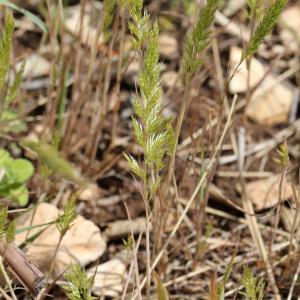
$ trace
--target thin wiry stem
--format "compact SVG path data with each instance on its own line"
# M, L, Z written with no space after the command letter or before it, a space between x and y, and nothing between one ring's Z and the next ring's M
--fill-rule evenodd
M253 239L256 244L259 253L266 266L266 270L269 280L271 286L272 286L275 296L275 300L279 300L281 299L278 288L276 284L275 278L269 258L267 254L261 233L259 229L258 223L255 214L254 208L252 203L247 195L246 184L245 180L243 176L244 161L245 157L245 142L244 135L241 134L239 141L239 157L238 166L240 174L240 178L242 189L242 194L243 206L245 210L251 214L251 215L246 214L246 218L248 222L249 229Z
M3 259L0 255L0 268L1 272L3 275L10 292L13 299L16 300L17 300L17 298L12 287L10 278L9 278L4 266L3 261Z

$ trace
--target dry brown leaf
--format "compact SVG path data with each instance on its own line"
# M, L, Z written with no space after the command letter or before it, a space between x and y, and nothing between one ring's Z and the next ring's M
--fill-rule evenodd
M274 175L265 179L253 181L248 183L246 187L247 196L252 203L254 204L256 209L259 210L272 207L278 203L279 199L280 176ZM292 186L284 180L282 184L281 193L281 200L290 199L293 195Z
M266 75L267 70L261 62L254 58L253 58L251 63L250 82L250 88L254 88L263 78L263 81L255 91L250 102L246 108L246 115L258 123L264 125L274 125L284 123L288 121L289 113L291 108L293 97L293 90L281 83L277 83L275 77L271 74ZM247 71L246 62L243 62L234 76L229 85L229 88L232 93L239 93L246 92L247 88ZM236 47L232 47L230 53L230 62L231 74L239 63L242 53L242 49ZM268 86L273 88L267 90Z
M159 37L159 52L162 57L172 60L178 58L179 54L179 50L178 41L173 37L166 33L162 33Z
M297 5L291 6L284 10L281 15L280 19L280 23L282 28L280 32L280 37L282 40L287 49L291 51L296 51L299 49L300 45L300 8L299 4Z
M79 263L82 267L93 261L103 254L106 248L106 242L102 237L99 228L92 222L79 215L75 220L73 225L64 237L63 239L55 261L53 276L58 276L72 263ZM43 271L47 272L52 261L56 245L57 245L59 237L59 233L55 224L49 226L40 236L31 243L26 246L25 250L27 254ZM37 206L32 225L44 224L56 220L61 212L54 205L46 203L42 203ZM30 225L32 211L21 217L17 223L17 228L21 228ZM18 245L24 242L27 234L27 232L25 232L16 236L16 242ZM42 229L39 227L30 231L30 236L34 235Z
M98 266L94 282L92 289L93 294L100 296L104 296L115 297L119 295L123 290L123 286L127 277L126 266L121 260L117 259L113 259L109 261ZM88 276L94 276L96 268L93 268L88 271Z

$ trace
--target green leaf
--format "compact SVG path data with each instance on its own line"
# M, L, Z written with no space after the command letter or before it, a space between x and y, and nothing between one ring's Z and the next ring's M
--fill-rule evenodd
M12 169L14 172L16 181L21 183L26 181L27 179L31 177L34 171L34 168L31 162L25 159L14 159L16 160L12 160L9 165Z
M9 152L5 151L7 150L1 149L0 150L0 166L4 166L5 162L10 161L8 160L12 160L11 156L10 156Z
M226 285L229 279L230 274L231 274L234 262L236 255L236 253L234 253L229 263L226 268L224 276L221 282L218 287L218 292L217 290L218 298L220 300L224 300L225 289L225 285Z
M19 117L17 113L11 110L5 110L4 112L3 110L1 117L1 121L4 123L0 125L2 126L1 131L4 132L8 132L19 133L25 131L27 128L26 123L22 121Z
M169 300L169 298L167 290L163 284L158 274L154 271L153 274L155 278L156 282L157 294L157 299L160 300Z
M0 195L4 197L10 198L17 201L20 205L25 206L28 202L28 192L27 187L23 184L33 173L34 169L32 163L24 159L13 159L7 151L3 149L0 149L0 165L2 173L0 183Z
M49 32L48 31L46 24L38 17L27 10L16 5L12 2L8 0L0 0L0 4L4 5L12 9L17 11L27 17L34 23L45 33Z
M31 225L16 229L15 235L22 234L23 232L32 231L30 230L38 228L43 227L44 229L47 228L48 228L48 226L56 223L56 221L52 221L45 223L41 224Z
M23 184L13 189L9 189L8 193L8 197L9 197L17 201L19 205L24 206L25 206L28 204L29 196L27 188L24 184Z
M25 139L19 144L23 147L27 147L36 153L40 161L49 168L54 171L54 173L69 181L75 182L83 186L86 182L84 178L80 174L67 160L63 158L59 152L48 144L41 142L37 142Z

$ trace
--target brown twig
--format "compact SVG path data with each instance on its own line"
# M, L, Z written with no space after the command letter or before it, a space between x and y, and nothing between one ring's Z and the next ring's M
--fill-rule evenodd
M0 255L5 258L5 262L8 266L8 271L11 271L16 278L21 282L24 287L30 291L33 295L37 295L44 285L44 281L45 277L44 275L35 264L33 264L19 248L13 243L6 245L3 241L0 244Z

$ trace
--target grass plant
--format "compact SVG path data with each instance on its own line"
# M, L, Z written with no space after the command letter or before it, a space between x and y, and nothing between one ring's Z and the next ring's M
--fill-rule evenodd
M246 215L243 219L231 216L232 220L247 224L258 253L265 264L268 281L258 277L245 265L240 284L244 289L239 295L250 300L262 300L267 290L278 300L280 296L272 263L267 252L255 212L247 194L245 177L246 143L241 133L237 144L234 129L234 114L240 105L238 96L228 97L226 88L242 63L246 61L248 72L245 102L250 103L253 92L250 82L251 60L276 25L287 0L275 0L265 9L265 2L261 0L246 0L247 5L250 34L237 67L228 77L222 78L218 93L214 93L215 81L212 68L207 66L206 59L209 55L210 43L214 40L214 56L219 55L218 68L222 68L223 59L220 54L227 41L218 43L219 27L213 28L217 15L219 23L221 0L207 0L201 7L194 23L184 39L181 58L172 67L178 72L182 86L174 109L179 104L178 117L167 116L166 110L171 92L176 91L176 84L165 94L161 71L167 63L161 60L159 42L160 32L157 17L171 13L163 10L166 4L159 1L148 4L141 0L104 0L102 8L97 11L99 2L80 1L78 30L73 32L66 26L69 6L62 0L56 2L46 1L39 11L44 14L47 25L36 16L8 1L0 0L0 4L18 11L32 21L34 30L40 30L37 35L43 35L40 47L51 61L48 83L37 92L35 97L43 96L43 102L27 112L22 110L21 100L27 97L27 92L22 93L22 85L26 62L21 63L11 76L13 34L15 29L15 21L11 13L5 10L4 25L0 41L0 134L5 140L0 147L0 196L13 198L21 205L27 205L30 200L26 182L34 172L33 164L25 159L12 157L35 154L42 174L52 184L39 183L39 178L33 177L32 186L36 187L31 201L38 201L50 193L58 204L67 190L75 191L79 188L85 188L92 182L102 185L110 192L122 194L123 187L113 190L110 185L101 181L103 175L123 182L133 182L125 176L130 172L122 170L122 150L145 207L146 228L145 233L141 232L137 242L131 227L128 239L123 241L130 265L128 278L121 299L152 299L171 300L177 285L190 278L202 276L200 266L208 256L212 266L215 256L210 244L216 240L222 245L223 236L215 238L214 234L221 231L217 223L205 234L204 229L207 222L208 198L212 194L210 185L216 174L221 151L231 151L237 158L237 174L242 186L241 202L235 205ZM44 225L55 224L59 232L59 239L54 247L52 263L48 270L44 286L36 298L42 300L55 284L49 282L54 273L56 257L62 242L77 216L77 196L74 192L63 207L63 212L56 221L44 224L32 225L16 229L16 224L9 215L6 205L0 206L0 241L8 244L13 242L16 234L36 228L43 227L41 231L27 238L20 248L33 241L45 230ZM183 127L195 90L203 101L201 108L208 106L210 110L206 117L200 139L191 139L191 147L178 149ZM72 264L64 275L65 282L61 287L70 300L92 300L93 277L89 277L82 266ZM222 277L218 278L219 270L213 270L210 287L210 300L222 300L226 298L226 289L236 265L236 259L238 255L234 254L222 271ZM122 97L123 84L128 88L130 83L122 83L130 65L136 59L138 69L132 101L133 115L122 129L123 116L128 104ZM281 185L287 174L290 159L287 143L279 148L275 162L284 169L280 185L279 201L281 202ZM17 299L19 295L14 289L2 257L0 261L0 268L8 288L0 292L4 297ZM179 181L181 170L175 167L177 162L187 162L183 173L191 179L184 192ZM86 213L89 209L96 212L103 203L97 199L92 203L81 203L81 210ZM29 129L35 130L34 123L43 124L36 140L22 137ZM178 260L188 258L187 265L188 273L178 277L177 254ZM275 234L270 236L271 247L278 234L280 206L279 202L274 229ZM122 142L128 125L131 130L137 147L130 142ZM191 20L179 14L171 17L181 21L184 28ZM23 148L10 155L12 141L17 141ZM94 9L89 25L85 22L86 12ZM207 89L199 90L199 77L203 77ZM186 10L194 5L185 0L181 6ZM32 125L24 122L26 114L31 114ZM289 257L292 253L294 240L290 236ZM127 44L127 30L130 35L132 48ZM131 223L130 210L125 202L125 209ZM51 50L43 49L43 43L49 43ZM179 1L172 1L172 6L179 7ZM158 12L158 16L147 12L146 7L151 11ZM108 173L114 166L118 172ZM80 168L75 168L69 161L76 163ZM295 281L290 292L292 298ZM131 275L135 282L130 286ZM41 121L39 109L44 117ZM89 30L88 39L86 33L87 26ZM197 158L201 166L196 166ZM196 242L190 244L189 238ZM224 211L222 216L230 214Z

